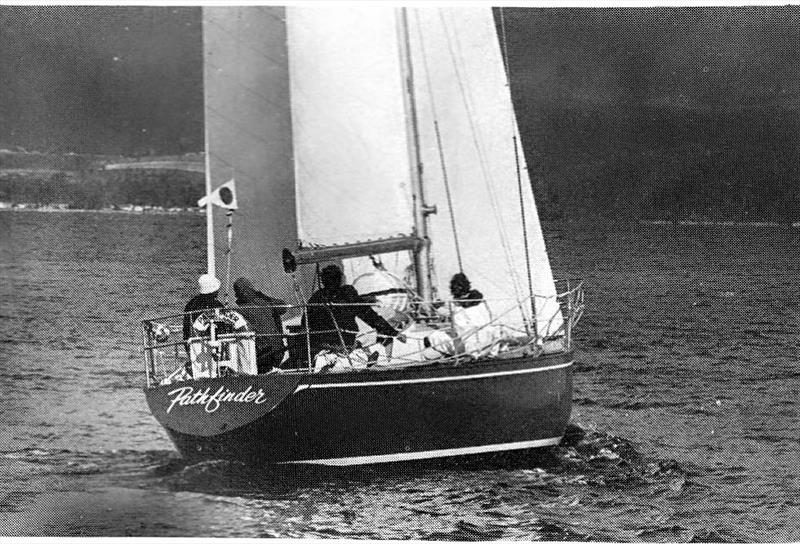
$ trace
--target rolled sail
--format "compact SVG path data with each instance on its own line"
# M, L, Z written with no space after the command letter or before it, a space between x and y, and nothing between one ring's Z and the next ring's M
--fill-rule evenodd
M350 8L317 6L312 8L294 7L287 9L287 29L291 91L294 162L299 239L302 246L312 247L338 245L411 236L414 230L409 156L401 69L395 11L387 8Z

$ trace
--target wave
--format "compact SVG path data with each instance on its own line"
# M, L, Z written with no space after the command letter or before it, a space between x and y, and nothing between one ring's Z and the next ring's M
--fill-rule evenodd
M106 473L138 473L151 471L157 474L159 467L165 466L177 459L177 454L170 450L128 450L82 451L66 449L54 449L31 447L13 450L0 450L0 464L4 459L8 462L17 462L40 466L42 471L47 474L78 475L84 475Z
M675 460L651 458L639 452L632 442L620 437L596 431L588 431L577 425L571 423L568 427L561 445L556 448L558 463L548 469L557 473L579 475L587 485L609 487L618 489L654 485L665 485L673 491L678 491L686 485L690 473Z
M238 461L212 460L191 464L174 458L154 469L153 474L161 478L160 484L172 491L191 491L222 495L251 496L270 496L303 486L370 484L388 479L402 484L410 476L435 478L447 474L493 471L508 471L525 475L526 479L557 485L577 484L606 487L617 489L655 485L674 491L681 491L691 474L675 460L651 458L640 453L631 441L607 433L588 431L572 423L567 429L561 445L539 450L426 461L344 468L295 465L265 467L249 465Z

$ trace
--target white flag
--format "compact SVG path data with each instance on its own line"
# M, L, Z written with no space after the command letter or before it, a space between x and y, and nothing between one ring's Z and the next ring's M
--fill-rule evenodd
M231 180L221 185L209 195L205 196L198 201L198 206L203 207L210 203L228 209L238 209L235 187L235 180L231 178Z

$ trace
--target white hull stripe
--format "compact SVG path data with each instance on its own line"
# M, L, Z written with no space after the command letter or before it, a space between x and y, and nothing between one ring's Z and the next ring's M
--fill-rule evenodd
M556 445L561 441L561 437L550 438L528 441L448 449L376 455L322 459L303 460L283 462L279 464L307 464L331 466L348 466L429 459L463 455L467 455L536 448Z
M360 382L330 383L308 384L300 385L296 388L295 393L304 389L311 388L338 388L379 386L398 385L452 381L457 381L489 378L513 375L533 373L561 369L572 365L574 361L545 367L530 368L506 371L502 371L479 374L471 374L456 376L395 380Z

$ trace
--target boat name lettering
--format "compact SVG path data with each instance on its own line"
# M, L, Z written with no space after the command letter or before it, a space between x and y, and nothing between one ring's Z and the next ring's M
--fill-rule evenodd
M183 406L194 405L205 405L205 412L210 413L215 412L223 402L233 402L262 404L267 401L266 393L260 388L254 392L252 386L248 386L244 391L233 391L224 386L220 386L218 390L212 394L210 387L203 389L186 386L171 391L166 394L169 396L174 396L170 405L166 411L168 414L177 405Z

